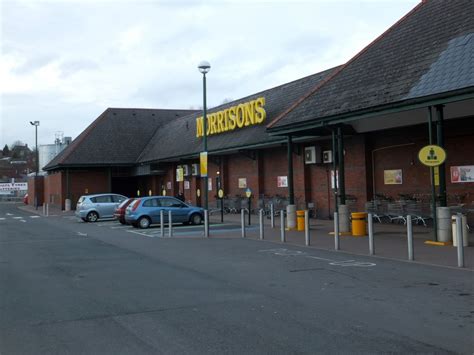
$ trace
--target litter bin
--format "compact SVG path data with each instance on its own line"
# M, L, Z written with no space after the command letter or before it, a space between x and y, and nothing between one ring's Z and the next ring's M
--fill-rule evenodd
M305 229L305 211L303 210L298 210L296 211L297 221L297 231L304 231Z
M366 225L367 217L367 213L363 212L353 212L355 213L351 213L352 227L352 235L355 236L366 236L367 234L367 229Z
M461 222L462 226L463 240L463 246L468 246L468 234L467 223L467 219L466 215L462 215ZM457 248L457 242L458 238L457 234L456 217L457 216L452 216L451 220L452 222L452 232L453 246Z

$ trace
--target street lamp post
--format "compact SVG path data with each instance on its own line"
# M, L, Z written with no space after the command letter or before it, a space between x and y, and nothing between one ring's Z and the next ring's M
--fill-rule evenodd
M35 180L34 187L34 202L36 209L38 208L37 189L37 179L39 172L39 162L38 141L38 127L41 123L38 121L30 121L31 125L35 126L35 151L36 149L35 158L36 162L35 163L35 169L36 167L35 173L35 177L34 182Z
M208 61L201 61L198 66L199 71L203 74L203 138L204 152L207 153L207 115L206 94L206 75L210 70L211 67ZM208 177L207 172L204 178L204 208L208 211Z

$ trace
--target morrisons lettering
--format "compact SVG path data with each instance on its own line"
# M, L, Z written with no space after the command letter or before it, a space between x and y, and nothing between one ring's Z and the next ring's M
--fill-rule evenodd
M207 117L207 135L219 134L225 132L234 130L237 128L241 128L262 123L266 117L266 112L264 108L265 104L265 100L264 96L248 102L239 104L217 112L208 114ZM196 118L196 137L202 137L203 135L204 127L203 116Z

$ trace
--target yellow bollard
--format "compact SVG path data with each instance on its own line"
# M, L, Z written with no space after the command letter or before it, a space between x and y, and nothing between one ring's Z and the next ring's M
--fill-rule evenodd
M366 236L367 234L366 219L367 221L367 213L363 212L353 212L355 213L351 213L352 225L352 235L355 236Z
M297 231L304 231L305 229L305 211L303 210L298 210L296 211L297 223Z

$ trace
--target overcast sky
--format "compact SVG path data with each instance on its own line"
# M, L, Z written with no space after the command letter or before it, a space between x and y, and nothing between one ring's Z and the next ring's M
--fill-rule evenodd
M38 144L52 144L57 131L74 138L108 107L169 108L200 108L202 104L202 76L196 68L201 59L211 62L211 70L208 76L208 107L219 105L226 99L237 99L344 63L414 7L420 0L405 0L247 1L131 1L84 0L78 1L0 0L1 33L0 82L1 99L0 148L17 140L34 145L34 129L28 121L40 120Z

